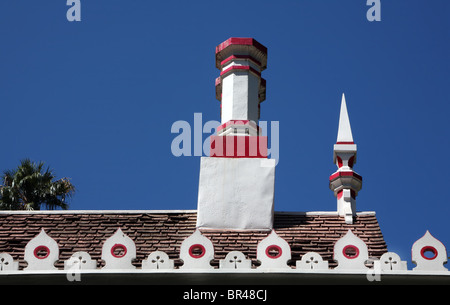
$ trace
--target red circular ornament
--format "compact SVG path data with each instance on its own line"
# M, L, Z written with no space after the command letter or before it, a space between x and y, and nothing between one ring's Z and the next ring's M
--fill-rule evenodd
M194 258L200 258L204 256L206 252L205 248L203 245L199 244L193 244L189 249L189 255Z
M356 246L352 245L349 245L345 246L342 252L344 256L345 257L349 259L354 259L358 257L359 255L359 250Z
M277 245L271 245L267 247L265 252L267 257L274 259L279 258L282 254L282 249ZM271 252L275 252L277 254L272 254Z
M420 253L423 258L428 260L432 260L436 258L438 254L438 252L434 247L430 246L426 246L421 249ZM426 253L430 253L431 252L432 254L433 255L429 257L424 254Z
M48 257L50 253L50 249L47 247L43 245L41 245L35 248L33 253L36 258L40 259L44 259ZM39 255L39 252L45 252L45 254L43 255Z
M116 258L120 258L125 256L127 252L127 247L122 244L114 244L111 248L111 255ZM115 252L118 251L118 249L120 254L116 254Z

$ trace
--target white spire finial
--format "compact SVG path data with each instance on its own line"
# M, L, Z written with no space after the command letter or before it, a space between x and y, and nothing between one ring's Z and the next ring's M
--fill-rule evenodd
M339 126L337 139L337 143L353 143L353 140L351 128L346 104L344 92L342 95L341 107L340 111Z

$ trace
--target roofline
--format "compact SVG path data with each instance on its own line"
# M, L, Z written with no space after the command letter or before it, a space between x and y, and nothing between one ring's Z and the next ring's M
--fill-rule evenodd
M316 216L322 216L320 215L327 216L339 216L338 212L336 211L311 211L307 212L295 211L275 211L275 214L284 214L297 215ZM365 216L369 215L371 216L376 215L376 211L361 211L356 213L357 216Z
M361 269L350 269L346 270L328 269L323 270L319 269L299 269L289 268L283 269L265 268L259 269L255 268L234 270L234 269L167 269L144 269L140 268L132 269L111 269L97 268L95 269L76 270L76 273L82 274L106 274L110 273L131 274L148 273L159 274L166 273L173 274L171 273L179 274L183 273L204 274L210 273L215 274L242 274L249 273L258 274L265 273L288 274L319 274L336 275L340 274L359 275L366 275L375 270L373 268ZM380 270L380 275L400 275L423 276L450 276L450 271L436 270ZM1 275L19 275L36 274L40 275L49 274L60 274L75 273L74 270L56 269L52 270L6 270L2 271Z
M28 211L18 210L0 210L0 215L7 214L169 214L192 213L197 213L197 210L32 210ZM308 216L337 216L339 215L337 211L311 211L307 212L301 211L274 211L275 214L303 215ZM375 211L363 211L355 213L357 216L376 215Z
M32 210L28 211L20 210L6 210L0 211L0 215L3 214L159 214L178 213L176 214L183 213L196 213L198 210Z
M328 270L311 270L285 269L280 270L268 269L228 270L222 269L198 269L182 270L178 269L170 270L144 270L140 269L124 270L112 270L94 269L92 270L42 270L18 271L2 271L0 278L0 284L36 284L37 280L41 284L74 284L74 280L82 284L155 284L184 285L194 282L198 284L216 284L239 285L251 283L261 285L271 285L275 282L279 285L308 284L375 284L401 284L450 284L450 271L414 271L410 270L382 271L377 275L373 269L340 271L332 269Z

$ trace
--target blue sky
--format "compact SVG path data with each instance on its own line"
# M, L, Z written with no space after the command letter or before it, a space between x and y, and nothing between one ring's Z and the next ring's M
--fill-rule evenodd
M81 0L81 22L68 22L66 1L16 1L0 2L0 119L2 126L1 170L15 168L23 157L44 161L61 177L70 177L77 189L70 209L196 209L200 156L176 157L171 154L171 125L181 119L193 125L194 113L202 113L202 121L219 120L219 103L215 98L214 80L220 73L215 67L214 47L229 37L253 37L268 47L268 68L262 74L267 81L267 98L261 106L261 121L279 121L279 162L276 169L275 206L276 211L332 211L336 209L336 200L328 186L328 178L336 169L332 159L333 145L336 141L341 95L345 93L354 139L358 146L358 158L354 170L363 177L363 187L357 198L357 210L375 211L389 249L409 262L411 245L428 230L449 248L450 244L449 216L450 212L449 186L450 114L450 1L381 1L381 22L369 22L365 15L369 7L364 0L320 1L167 1Z

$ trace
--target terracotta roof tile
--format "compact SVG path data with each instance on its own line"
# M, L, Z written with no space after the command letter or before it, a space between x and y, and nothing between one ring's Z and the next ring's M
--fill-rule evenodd
M182 241L194 232L196 223L196 213L190 212L180 212L152 213L147 213L78 213L10 213L0 214L0 252L6 252L12 255L14 259L19 261L20 269L27 265L24 259L24 249L26 244L44 228L47 234L56 240L60 248L60 260L55 264L59 268L63 268L63 261L69 258L75 251L88 251L93 259L98 261L98 267L105 265L101 260L101 251L104 241L109 237L119 228L135 242L137 249L137 257L133 265L140 267L142 260L147 258L150 253L157 250L165 251L178 267L182 264L179 258L179 249ZM350 229L368 244L370 257L379 257L388 250L382 235L375 215L363 215L355 217L354 225L345 224L344 218L333 215L313 215L297 213L275 213L274 228L278 235L284 238L291 246L293 265L308 251L315 251L322 255L325 260L329 260L331 267L335 266L332 261L334 243ZM237 250L242 252L257 265L256 256L257 244L268 235L269 231L214 230L202 229L201 232L213 242L215 249L215 258L212 264L218 266L219 260L224 258L229 251Z

